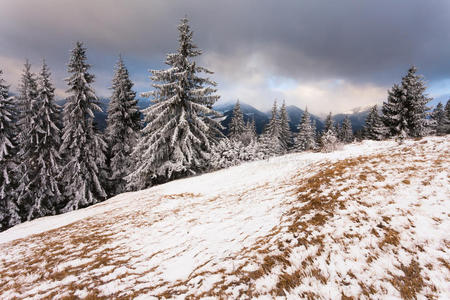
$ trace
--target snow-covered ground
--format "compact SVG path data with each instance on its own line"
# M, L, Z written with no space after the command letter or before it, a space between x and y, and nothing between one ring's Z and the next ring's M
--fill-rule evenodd
M264 161L254 162L204 175L176 181L139 192L122 194L95 206L62 215L43 218L19 225L0 234L0 299L23 298L60 298L66 296L101 298L183 298L187 297L240 298L322 298L327 299L432 298L450 299L450 186L449 182L450 156L450 136L408 140L402 146L392 141L353 144L333 153L310 153L292 154Z

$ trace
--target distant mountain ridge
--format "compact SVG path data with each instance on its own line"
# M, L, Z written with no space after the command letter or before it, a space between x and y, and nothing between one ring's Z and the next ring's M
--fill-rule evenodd
M254 119L257 133L260 134L263 132L265 126L269 121L271 117L271 112L263 112L244 102L240 102L241 110L243 113L245 123L246 122ZM345 116L349 116L354 131L360 130L364 125L365 120L370 109L361 109L357 108L350 114L337 114L333 116L334 121L341 123ZM213 109L223 114L223 119L221 123L225 128L223 133L228 134L228 126L231 120L232 115L232 111L235 105L235 102L227 102L213 106ZM300 122L304 112L305 111L293 105L290 105L286 107L290 123L290 128L292 132L298 132L297 126ZM109 102L109 98L99 98L100 106L103 111L94 113L97 126L102 132L106 127L107 111ZM323 120L319 117L311 113L311 119L316 121L317 130L320 131L324 128ZM148 107L152 103L147 99L138 99L138 106L141 111ZM58 100L57 103L62 107L66 100Z
M242 114L243 112L244 121L247 122L253 119L255 120L255 125L257 133L260 134L264 131L264 127L269 121L270 117L265 113L260 111L252 106L242 102L240 103ZM221 123L225 128L224 133L227 134L228 132L228 126L231 120L232 116L232 112L236 103L224 103L226 104L221 104L213 107L213 109L223 114L225 118Z
M370 108L366 108L364 109L360 109L356 110L355 109L353 113L339 114L334 115L333 118L334 121L340 123L343 121L346 116L348 116L351 122L352 126L352 127L355 132L362 129L364 127L365 121L370 111Z

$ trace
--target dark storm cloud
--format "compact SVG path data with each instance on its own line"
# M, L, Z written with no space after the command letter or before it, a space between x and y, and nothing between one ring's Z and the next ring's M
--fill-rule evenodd
M119 53L124 54L140 92L149 86L147 69L161 67L166 53L176 49L176 25L181 17L188 14L194 33L194 40L204 51L202 62L217 73L213 76L220 83L220 91L226 98L249 97L243 101L268 103L275 97L291 97L300 99L286 99L299 104L307 104L315 99L323 100L335 93L340 94L337 111L359 103L357 97L368 97L363 102L378 102L384 91L405 72L409 65L416 64L432 85L450 77L450 1L398 0L364 1L358 0L298 1L139 1L111 0L81 1L49 0L34 1L24 0L5 0L0 11L0 67L16 78L25 57L29 58L37 65L44 56L51 66L59 88L64 89L65 66L74 41L81 40L87 44L89 59L97 76L97 91L107 95L113 65ZM280 87L270 87L271 82L278 82Z

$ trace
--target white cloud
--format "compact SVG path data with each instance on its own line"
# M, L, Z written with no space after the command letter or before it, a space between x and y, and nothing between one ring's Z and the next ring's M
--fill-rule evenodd
M357 85L341 79L329 79L315 82L300 83L294 88L285 90L284 93L289 102L303 108L307 106L312 113L319 114L324 114L330 112L334 114L345 112L357 107L365 107L372 105L379 104L387 98L387 88L378 86L371 84L367 84Z
M255 53L248 59L243 56L226 57L215 54L206 55L202 62L209 67L213 66L216 73L213 77L219 84L219 92L224 102L233 101L237 98L262 110L269 110L275 98L279 101L285 100L288 105L295 105L303 109L306 105L313 114L323 115L331 111L333 114L345 112L357 107L365 107L380 103L386 99L388 87L378 86L374 84L356 84L340 78L332 78L313 81L306 81L299 79L274 75L274 71L265 63L262 55Z

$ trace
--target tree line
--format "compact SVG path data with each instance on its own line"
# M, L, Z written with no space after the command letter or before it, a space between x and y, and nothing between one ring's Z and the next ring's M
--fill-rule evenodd
M271 118L262 135L256 135L254 119L245 123L239 102L235 105L227 136L223 135L220 114L211 108L218 98L215 82L208 77L212 72L196 63L193 59L203 53L192 41L192 32L187 19L183 18L178 26L179 44L177 51L166 56L167 69L150 71L153 90L142 95L152 98L152 105L142 111L145 120L141 121L133 85L122 57L117 61L112 82L112 94L107 111L107 126L103 134L95 124L94 113L102 111L92 85L95 79L87 62L86 49L80 41L76 43L68 63L67 98L63 107L57 105L49 68L44 60L39 74L33 74L29 61L25 63L17 94L12 97L0 71L0 230L40 217L62 213L89 206L126 191L138 190L179 178L236 165L242 162L266 158L291 152L323 150L332 151L341 144L353 142L355 138L350 120L347 116L341 124L335 124L330 113L326 118L324 131L318 132L306 108L298 127L299 131L296 135L290 131L288 115L284 101L280 107L274 102ZM425 85L412 67L399 85L394 85L380 113L374 106L367 119L363 134L365 138L374 139L418 137L433 133L444 134L449 132L449 102L444 109L441 104L429 115L426 105L430 99L425 96Z

